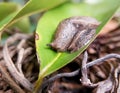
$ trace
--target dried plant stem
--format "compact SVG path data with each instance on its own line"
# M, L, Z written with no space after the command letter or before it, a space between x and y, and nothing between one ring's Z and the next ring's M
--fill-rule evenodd
M81 70L82 76L80 80L83 85L87 86L90 85L88 86L93 85L88 78L88 77L87 73L88 75L87 71L87 67L86 67L88 56L87 52L85 50L84 56L82 61L82 65Z
M0 62L0 72L1 72L3 77L8 84L18 93L26 93L13 81L6 70L2 64L4 62Z
M33 90L33 85L25 78L23 74L20 74L22 73L18 71L13 63L13 62L9 54L8 45L9 45L14 42L15 37L17 40L22 39L28 38L28 35L26 38L26 35L20 34L16 34L12 37L8 38L8 40L7 40L3 49L3 56L5 61L5 65L6 65L10 73L15 80L21 85L28 90L31 91ZM21 67L20 68L21 70Z
M22 71L22 62L24 54L24 50L25 49L21 48L18 53L18 59L16 63L16 68L17 66L18 70L21 74L21 75L25 76L24 75Z
M64 73L58 74L46 81L44 83L42 87L44 87L49 83L59 78L64 77L72 77L78 75L80 71L80 69L77 70L69 73Z
M95 60L91 62L87 63L86 67L87 65L87 69L88 68L92 66L97 64L98 65L102 63L106 60L112 58L116 58L120 59L120 55L118 54L109 54L101 58Z
M91 67L91 66L93 66L93 65L98 65L106 61L104 61L111 58L119 58L120 59L120 55L119 54L109 54L101 58L100 58L86 64L86 67L85 67L85 63L83 64L82 70L84 69L86 73L88 73L86 72L87 68ZM55 79L61 78L61 77L72 77L79 74L80 69L77 70L69 73L61 73L61 74L58 74L54 76L47 80L47 81L44 82L42 86L43 86L43 88L48 85L47 84L55 80ZM84 59L83 62L86 62L87 59L87 54L86 53L84 55L85 58ZM84 75L84 73L83 73L83 77L87 78L85 80L87 79L88 80L88 78L86 77L87 76L87 74ZM91 86L95 87L94 86L97 86L98 84L91 84ZM83 71L84 72L84 71ZM90 82L89 82L90 83Z

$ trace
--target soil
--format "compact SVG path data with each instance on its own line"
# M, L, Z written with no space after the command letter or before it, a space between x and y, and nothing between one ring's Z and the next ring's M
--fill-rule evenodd
M46 77L45 81L59 74L64 73L70 73L78 70L79 68L79 73L78 71L77 74L70 76L66 77L64 76L53 80L53 81L49 82L41 89L40 89L42 93L112 93L110 92L116 93L120 93L120 85L119 87L120 77L119 73L120 71L120 59L116 58L111 58L106 60L99 64L99 63L90 67L86 67L86 64L92 62L90 61L96 60L112 53L116 54L120 54L120 27L117 21L115 20L111 20L106 26L100 34L95 40L87 49L88 57L86 58L88 63L82 62L85 57L85 53L79 56L69 64L66 66L57 71L51 75ZM32 93L33 87L38 77L39 69L39 63L37 60L34 38L34 34L24 34L19 32L18 30L14 29L12 32L6 31L3 32L9 34L9 36L5 42L5 43L0 46L0 93ZM80 68L84 67L81 69ZM44 81L43 84L44 86Z

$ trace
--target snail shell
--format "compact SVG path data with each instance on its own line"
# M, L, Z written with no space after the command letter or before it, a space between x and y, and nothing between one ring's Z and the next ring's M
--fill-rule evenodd
M96 33L96 29L99 25L100 24L95 18L83 16L78 16L74 17L71 17L64 20L60 22L56 30L56 31L53 42L48 45L50 46L57 51L62 52L66 51L73 52L77 51L78 50L85 45L88 44L91 38L94 37L95 33Z

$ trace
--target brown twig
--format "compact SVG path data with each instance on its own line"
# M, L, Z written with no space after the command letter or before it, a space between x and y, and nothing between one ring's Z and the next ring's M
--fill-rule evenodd
M97 83L97 87L94 91L93 93L105 93L111 90L113 85L112 75L110 74L108 78L105 80Z
M30 47L29 47L24 50L24 54L23 58L24 62L22 63L25 63L25 60L28 60L30 59L31 61L31 57L28 59L26 59L32 52L33 49ZM33 56L35 56L34 54ZM30 61L28 61L28 62L29 62Z
M10 44L14 43L14 39L20 40L21 39L26 39L30 36L28 35L20 34L16 34L12 37L11 37L7 40L3 49L3 56L5 61L5 65L6 65L10 73L15 80L21 85L28 90L31 91L33 90L33 86L22 74L18 71L13 63L11 58L9 54L8 47Z
M87 64L88 55L86 51L85 51L82 63L81 71L82 75L81 80L80 78L81 83L85 86L89 86L93 87L97 85L95 83L95 85L91 83L90 79L88 79L88 77L87 73L88 75L87 71L86 62Z
M3 79L10 85L13 89L14 90L18 93L25 93L16 83L12 80L8 73L5 69L5 68L2 64L3 62L1 60L0 65L0 71L2 74Z
M48 83L52 82L57 79L63 77L71 77L75 76L79 74L80 69L77 70L69 73L64 73L58 74L52 77L43 83L42 88L43 90L48 84Z
M119 80L117 89L117 93L120 93L120 75L118 75L118 80Z
M115 69L114 74L115 83L114 88L113 90L117 92L118 93L120 93L116 91L120 91L119 81L120 82L119 78L120 76L119 77L120 69L120 65L117 65L119 66Z
M22 47L20 50L19 48L18 54L18 58L16 64L16 66L18 70L21 74L21 75L25 76L24 75L22 71L22 64L24 53L24 49Z
M106 60L112 58L116 58L120 59L120 55L118 54L109 54L101 58L95 60L91 62L87 63L86 67L87 65L87 69L88 68L94 65L98 65L102 63Z
M84 66L83 69L87 70L85 68L88 68L94 65L98 65L106 61L104 61L111 58L119 58L120 59L120 55L119 54L109 54L101 58L97 59L91 62L86 64L86 67ZM48 85L47 84L55 80L55 79L61 78L61 77L72 77L79 74L80 69L77 70L73 72L70 72L70 73L61 73L61 74L58 74L50 78L50 79L49 79L43 83L43 88ZM95 84L93 84L89 82L89 83L87 81L89 87L95 87L95 86L98 86L98 83ZM85 80L88 80L86 75L83 75L86 79ZM106 81L105 82L109 81L109 79ZM86 57L84 62L86 61ZM85 55L86 56L86 54ZM84 71L83 71L84 72ZM86 72L86 71L85 71ZM83 73L84 74L84 73ZM104 83L104 82L103 82ZM102 83L101 83L102 84ZM87 84L86 84L87 85ZM90 85L89 85L90 84Z

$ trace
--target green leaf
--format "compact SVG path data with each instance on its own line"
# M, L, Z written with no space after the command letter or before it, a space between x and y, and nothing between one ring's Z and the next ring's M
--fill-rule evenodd
M16 11L17 9L18 11L18 5L14 3L6 3L2 2L1 4L0 2L0 22L2 20L10 14Z
M8 16L1 21L0 22L0 31L2 31L6 26L7 28L7 26L10 22L13 17L14 19L14 16L18 13L15 12L8 15Z
M15 14L13 14L17 11L19 11L20 7L21 6L15 3L7 2L5 2L7 3L3 2L1 3L0 4L0 15L1 13L0 18L0 23L4 23L4 22L7 18L11 18L12 13L14 17ZM30 25L29 20L26 16L26 18L24 18L11 26L10 28L9 26L9 29L14 27L18 27L20 29L22 30L20 31L29 32L30 28ZM3 26L2 24L1 26Z
M70 3L72 2L66 3L45 13L40 20L37 27L36 34L37 32L37 37L36 44L38 55L40 59L40 71L39 78L37 84L39 84L41 78L43 78L48 75L59 69L64 66L70 62L87 48L88 45L85 46L78 51L74 53L68 53L64 52L60 53L54 51L49 47L45 44L49 44L52 41L53 37L54 34L57 26L60 21L66 18L73 16L91 16L95 18L101 22L101 24L98 28L96 32L96 36L94 38L97 36L100 31L104 26L110 19L115 12L118 8L120 5L120 0L97 0L100 2L98 3L93 4L85 3ZM92 39L91 43L93 41Z
M54 0L49 1L47 0L30 0L19 13L15 16L14 20L16 20L17 18L17 20L22 17L25 16L31 15L36 13L45 11L50 9L54 7L59 5L60 4L65 2L66 1L68 0L56 0L58 1Z
M28 17L24 17L24 18L21 19L23 20L20 20L10 26L8 29L10 29L15 27L16 29L16 27L20 29L20 31L26 33L30 33L30 31L31 27L29 26L31 26L30 23L29 18Z
M3 29L7 22L8 23L10 20L11 19L15 16L16 12L18 9L18 5L14 3L0 3L0 31Z
M30 0L30 2L29 0L27 4L25 4L25 5L21 10L13 14L12 14L5 18L6 19L1 21L3 22L0 22L0 31L1 31L6 27L7 27L21 19L23 17L31 15L36 13L45 11L52 8L57 6L62 3L66 2L68 0Z

